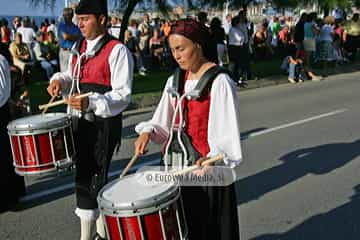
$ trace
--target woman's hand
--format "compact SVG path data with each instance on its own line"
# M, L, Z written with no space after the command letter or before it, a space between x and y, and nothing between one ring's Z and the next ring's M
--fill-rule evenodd
M193 175L194 174L197 176L203 176L208 172L210 168L209 166L211 166L215 164L213 163L202 165L204 161L208 160L210 158L206 157L202 157L200 158L196 161L194 165L197 165L199 168L198 169L193 171Z
M146 148L148 143L150 139L150 133L142 133L137 139L134 143L134 145L135 151L134 151L136 155L141 155L145 154L148 150Z

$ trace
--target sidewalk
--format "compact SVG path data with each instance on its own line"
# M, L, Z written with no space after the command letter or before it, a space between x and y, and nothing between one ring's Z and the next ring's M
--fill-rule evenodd
M254 80L248 80L246 88L238 88L238 93L244 91L260 88L278 85L283 84L290 84L287 79L287 75L274 75L263 78ZM150 93L152 94L140 95L136 95L132 97L132 102L128 108L126 112L132 112L140 109L147 108L151 108L157 105L161 97L161 92ZM324 80L329 77L332 77L337 75L356 71L360 71L360 63L353 63L350 64L334 67L333 68L329 67L328 72L328 76ZM316 74L320 75L324 74L322 69L315 69ZM307 82L311 82L311 80L300 83L297 84L306 84Z

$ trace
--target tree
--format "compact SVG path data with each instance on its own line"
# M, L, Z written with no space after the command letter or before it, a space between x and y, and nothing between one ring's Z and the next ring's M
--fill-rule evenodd
M229 4L229 6L231 6L235 8L241 8L246 11L248 6L251 2L255 2L257 0L231 0L227 1ZM207 5L211 7L218 7L222 8L225 1L223 0L202 0L198 1L193 1L195 2L193 3L198 2L198 5Z

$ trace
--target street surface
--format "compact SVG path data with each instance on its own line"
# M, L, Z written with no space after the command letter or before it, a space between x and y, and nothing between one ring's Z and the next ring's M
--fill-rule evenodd
M360 106L360 87L359 72L333 75L321 82L308 82L297 85L288 84L245 91L240 93L242 145L244 160L237 170L238 211L239 209L241 240L360 240ZM73 176L70 172L57 175L26 178L28 194L15 208L0 214L0 240L18 240L22 239L51 240L79 239L80 233L78 219L74 213L75 205L75 197L73 193ZM115 154L111 170L113 178L118 176L120 171L132 156L133 150L133 143L137 136L134 131L134 127L138 122L151 118L152 109L126 114L124 118L123 143L119 154ZM147 155L139 160L138 166L147 163L156 164L160 156L158 146L151 144Z

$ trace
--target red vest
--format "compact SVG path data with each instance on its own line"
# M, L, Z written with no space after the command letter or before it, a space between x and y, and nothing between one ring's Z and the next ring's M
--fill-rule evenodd
M185 131L191 139L192 144L197 151L204 157L206 156L210 149L208 142L208 126L210 103L210 91L206 93L197 100L184 100L184 107Z
M86 83L103 85L106 86L111 87L111 75L109 63L109 57L112 50L115 45L119 43L119 41L112 39L104 45L94 57L88 58L83 57L81 62L80 79L80 84ZM80 54L85 53L87 43L86 40L83 40L80 47ZM72 61L72 67L74 68L77 58L76 56L73 56Z

